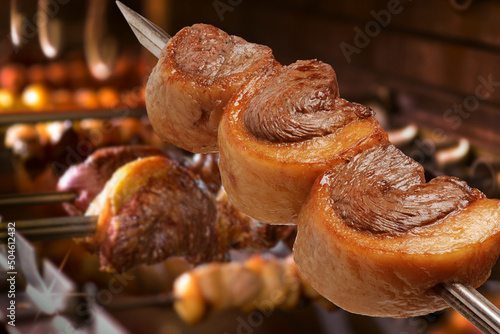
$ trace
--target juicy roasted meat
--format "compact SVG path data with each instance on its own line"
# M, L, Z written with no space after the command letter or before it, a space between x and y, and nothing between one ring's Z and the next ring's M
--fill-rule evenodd
M217 150L217 134L218 126L224 107L235 91L251 77L258 77L273 68L279 66L268 47L247 42L239 37L230 35L210 25L196 24L180 31L169 41L149 79L146 91L146 102L148 113L155 131L163 140L189 151L197 153L213 152Z
M433 223L454 211L463 209L475 201L485 196L476 189L472 189L463 181L453 177L439 176L426 183L422 166L404 154L394 146L387 143L360 153L348 163L336 167L330 171L330 175L336 175L331 180L331 190L330 197L333 202L333 206L339 217L353 228L371 233L404 233L416 228L425 226Z
M245 52L252 60L248 66L258 65L254 75L241 76L230 89L219 89L224 85L213 79L214 73L228 73L227 63L237 71L248 72L231 60L242 49L228 40L232 38L210 26L194 26L182 31L181 37L167 46L148 84L148 107L155 130L163 139L186 149L199 152L219 149L219 162L223 187L237 208L254 219L272 224L298 224L297 240L294 246L295 260L302 273L320 293L347 310L368 315L400 317L426 314L443 308L447 304L432 290L441 282L460 282L478 286L485 281L500 252L500 201L488 199L456 178L440 177L425 184L422 167L389 144L387 135L374 118L370 109L340 98L333 68L316 60L302 61L283 67L273 60L269 49L259 46L259 52ZM258 54L263 50L269 61L255 62L267 58Z
M70 167L63 176L59 179L57 187L58 191L75 191L79 196L72 202L63 203L64 208L70 215L77 216L82 215L87 209L90 203L102 190L107 182L118 168L132 161L145 157L158 155L163 156L168 155L163 151L154 147L144 146L121 146L117 147L104 148L96 151L83 162L80 164Z
M243 116L246 129L257 138L273 143L285 143L298 142L335 133L339 129L345 126L354 120L366 118L373 116L373 112L368 108L339 99L338 87L335 72L331 66L316 60L303 60L285 67L266 83L266 89L257 92L248 102L247 109ZM344 112L337 112L341 107ZM283 101L289 101L286 105Z
M222 260L226 252L219 250L221 231L217 226L215 198L208 191L202 181L189 171L173 160L160 156L154 156L133 161L119 168L108 182L103 190L90 205L85 215L99 215L98 227L95 235L84 241L89 247L99 251L102 269L112 271L125 271L140 264L150 264L159 262L171 256L186 256L193 264L211 260Z
M174 150L163 150L153 147L141 145L133 145L129 146L122 146L103 148L96 151L83 162L77 165L71 166L59 180L57 189L61 191L73 191L79 195L73 202L62 203L68 215L76 216L83 215L91 201L101 192L107 182L118 168L130 162L144 157L155 156L165 156L180 163L184 167L191 171L203 181L211 192L215 194L218 192L221 186L220 175L217 163L218 159L217 154L197 154L190 158Z
M102 191L89 206L86 215L99 215L99 220L96 233L84 241L89 249L99 253L102 269L112 271L124 271L141 264L150 264L162 261L172 256L183 256L193 263L225 260L230 249L249 249L266 250L273 247L281 240L291 246L295 237L296 226L269 226L256 221L236 210L222 188L216 199L199 177L177 162L162 156L155 156L133 161L121 167L115 172Z
M387 135L372 116L372 111L368 108L339 98L336 78L333 69L326 64L313 60L299 62L276 70L265 79L251 80L239 90L235 94L228 104L221 121L219 132L220 165L222 182L231 199L237 208L259 221L272 224L295 224L300 209L315 179L325 170L386 139Z
M405 317L423 315L445 308L447 304L432 289L442 282L465 282L477 287L485 281L500 252L500 201L487 199L477 190L469 187L462 181L451 177L441 176L425 183L423 168L392 145L385 143L359 154L350 161L330 169L315 182L310 195L299 216L297 241L294 246L294 258L303 275L322 294L339 306L351 312L375 316Z

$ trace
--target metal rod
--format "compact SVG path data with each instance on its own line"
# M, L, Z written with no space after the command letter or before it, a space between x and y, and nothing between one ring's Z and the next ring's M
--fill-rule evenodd
M150 307L157 307L168 308L172 307L175 301L175 296L171 293L164 293L159 295L149 296L143 296L125 300L121 300L104 306L105 309L110 312L117 312L124 311L141 308Z
M62 191L60 192L37 193L33 194L20 194L0 196L0 206L27 205L48 204L65 202L73 200L78 197L77 193L69 191Z
M62 240L74 238L83 238L89 236L95 229L85 226L69 226L71 227L57 228L51 228L28 230L22 230L23 235L31 242L46 241L58 240Z
M78 216L74 217L70 216L63 216L65 217L46 218L40 219L28 220L16 221L15 224L16 229L23 229L46 228L59 227L79 225L91 225L96 223L97 217L95 216ZM0 223L0 227L6 226L10 223L6 222Z
M162 50L170 39L169 35L156 25L131 9L119 1L116 1L116 3L140 43L159 59Z
M97 226L98 216L81 216L79 217L62 217L42 219L18 221L14 222L16 230L20 232L25 237L30 241L38 241L59 240L78 237L85 237L94 233ZM0 239L3 243L8 237L8 230L9 222L2 222L0 225Z
M8 113L2 113L0 116L0 125L8 125L18 123L32 123L45 122L60 121L61 119L68 120L78 120L92 118L104 119L111 118L121 118L130 117L139 118L147 115L145 108L140 108L132 109L125 107L118 107L113 109L85 110L71 110L67 112L56 111L50 112L34 112L30 111L26 112Z
M488 300L468 284L458 283L442 283L436 289L440 296L452 307L483 333L487 334L492 333L500 333L500 310L496 307Z

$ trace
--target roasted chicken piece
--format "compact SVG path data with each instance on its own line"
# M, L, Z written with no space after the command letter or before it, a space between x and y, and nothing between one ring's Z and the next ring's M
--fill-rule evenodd
M150 264L162 261L171 256L182 256L192 263L226 260L228 251L232 248L246 248L267 249L273 246L280 240L290 239L290 235L295 232L295 226L267 226L242 215L231 209L229 200L221 193L218 204L213 194L209 192L205 184L199 177L177 162L162 156L156 156L136 160L121 167L115 172L102 191L89 206L86 215L98 216L97 232L83 241L91 251L99 252L101 269L111 271L125 271L140 264Z
M356 154L388 137L373 117L373 113L369 108L339 98L337 82L334 70L327 64L313 60L311 61L300 61L277 70L265 80L251 80L238 91L228 104L220 125L219 136L220 166L223 185L237 208L256 219L271 224L288 224L295 223L300 209L315 179L328 168L349 159Z
M244 262L212 263L200 266L183 274L177 278L174 284L174 293L176 300L174 307L181 318L188 323L192 324L200 321L212 310L219 310L229 308L239 308L247 312L254 310L259 310L265 314L271 314L276 308L287 309L296 308L303 300L311 300L329 310L335 310L335 306L321 296L305 281L295 265L291 256L281 260L263 255L255 255Z
M294 258L305 278L323 295L339 306L349 311L366 315L388 317L407 317L429 314L449 306L433 290L439 283L446 282L468 283L475 287L479 286L488 278L490 270L500 253L500 201L488 199L479 191L470 187L463 181L453 177L439 176L426 183L422 166L388 143L384 143L359 154L352 159L329 170L316 181L309 197L300 213L297 238L294 248Z
M148 80L146 91L146 106L154 129L161 139L191 152L198 153L212 152L217 150L217 135L220 118L227 102L238 88L251 77L260 76L268 70L280 65L274 60L271 49L265 46L249 43L237 36L231 36L213 26L202 24L196 24L180 31L169 41Z

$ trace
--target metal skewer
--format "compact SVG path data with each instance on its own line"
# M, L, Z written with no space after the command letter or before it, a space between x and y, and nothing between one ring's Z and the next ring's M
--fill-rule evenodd
M60 240L72 238L80 238L92 235L96 230L98 218L97 216L80 216L78 217L62 217L41 219L18 221L14 222L16 230L20 232L24 237L30 241L37 241ZM0 240L4 242L9 237L8 232L9 222L2 222L0 225Z
M32 194L18 194L12 195L0 196L0 206L26 205L47 204L58 203L70 201L75 199L79 196L76 192L66 191L61 191L59 192L38 193Z
M70 112L52 111L42 112L34 112L30 111L11 113L2 113L0 116L0 125L8 125L18 123L32 123L45 122L60 121L61 119L70 120L78 120L91 118L108 119L106 118L127 117L139 118L147 115L145 108L132 109L125 107L119 107L113 109L79 110L73 110Z
M488 300L471 286L469 284L457 283L441 283L435 290L445 301L483 333L500 333L500 310L496 307Z
M140 43L159 59L162 50L170 39L172 37L169 35L156 25L131 9L119 1L116 1L116 3Z
M162 293L162 294L150 296L143 296L132 298L127 299L129 300L121 300L118 302L113 302L109 304L104 307L107 311L112 313L117 312L131 310L140 308L151 307L171 308L173 305L176 299L173 293Z

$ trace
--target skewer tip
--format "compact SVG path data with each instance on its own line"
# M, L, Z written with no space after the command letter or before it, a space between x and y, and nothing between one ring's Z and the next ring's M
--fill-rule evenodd
M115 2L116 4L122 12L125 10L126 6L120 1L116 0Z
M171 37L169 35L156 25L117 0L115 1L122 14L140 43L158 58L159 58L161 52Z

